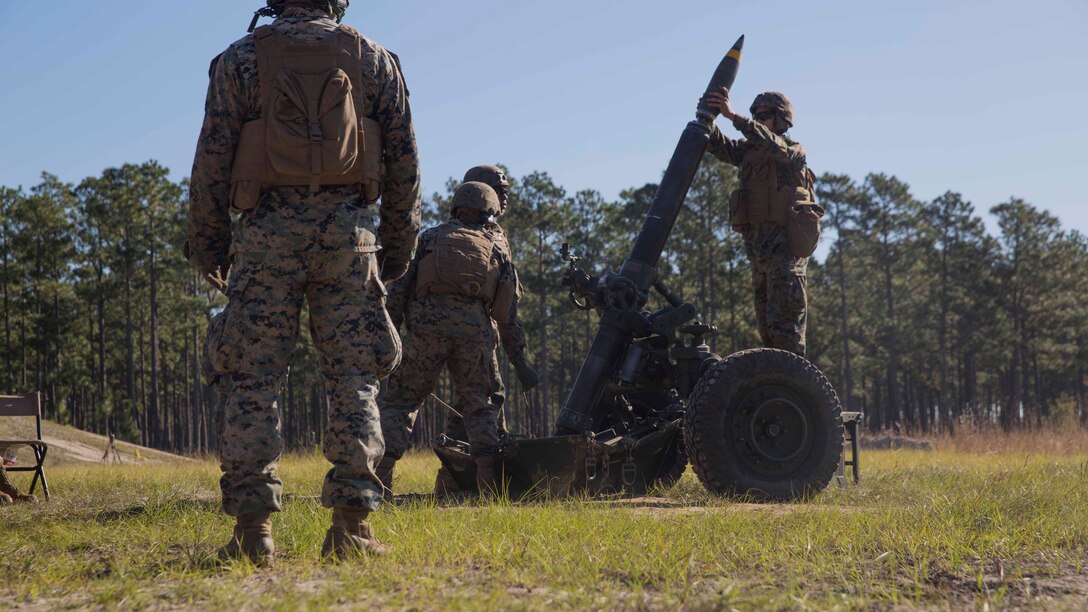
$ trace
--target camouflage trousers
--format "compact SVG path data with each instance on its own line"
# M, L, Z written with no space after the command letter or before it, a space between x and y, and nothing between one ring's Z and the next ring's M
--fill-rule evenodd
M404 346L404 361L389 379L387 388L381 397L380 408L387 455L397 460L411 448L412 430L419 410L435 387L443 366L447 367L453 389L452 408L462 416L465 434L475 456L493 454L499 446L498 407L490 400L498 373L498 365L495 352L496 341L491 319L480 301L453 295L431 294L410 304L402 329Z
M212 371L225 382L226 397L221 404L220 460L223 473L220 481L224 511L229 515L279 511L282 483L275 471L282 450L281 415L277 400L299 336L299 320L304 299L308 303L310 330L326 385L329 413L322 451L333 466L326 475L321 495L322 505L377 509L383 490L374 470L385 449L376 400L379 380L398 364L401 355L400 340L384 307L384 288L378 278L374 254L349 252L309 252L305 253L239 253L232 266L226 310L212 321L208 335L208 355Z
M505 403L505 388L500 371L496 352L493 348L489 372L491 393L489 395L489 400L497 414L497 423L499 438L502 439L508 432L505 419L504 407ZM446 436L453 439L468 442L468 434L463 416L456 413L450 412L447 416L446 424L444 432ZM493 331L497 339L499 333L493 323Z
M757 230L749 230L745 240L748 258L752 267L752 280L758 328L762 342L766 347L786 350L804 357L806 350L807 307L807 279L806 274L808 259L793 257L790 253L785 226L766 225Z

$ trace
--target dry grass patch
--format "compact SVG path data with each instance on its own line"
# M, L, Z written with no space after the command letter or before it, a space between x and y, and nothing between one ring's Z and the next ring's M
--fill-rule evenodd
M783 506L738 503L709 496L689 472L675 488L635 500L574 499L445 507L428 496L438 462L429 455L414 455L398 466L397 491L414 494L374 515L376 533L395 548L393 555L339 566L321 566L316 557L330 515L316 500L326 466L320 456L290 456L281 467L287 494L284 511L273 518L280 555L274 568L262 572L247 566L214 569L208 559L229 534L231 520L217 512L217 466L212 462L150 466L59 466L52 471L54 503L0 510L0 608L31 607L314 609L375 606L386 608L636 608L640 609L801 608L937 608L973 606L1080 608L1088 597L1088 452L1054 453L1011 451L988 454L966 453L939 446L937 452L885 451L864 454L862 486L830 490L804 503Z
M932 439L937 449L977 455L1000 454L1033 454L1052 455L1083 454L1088 451L1088 429L1074 426L1062 428L1045 427L1034 431L1018 430L1006 433L998 429L965 429L953 436L941 436Z

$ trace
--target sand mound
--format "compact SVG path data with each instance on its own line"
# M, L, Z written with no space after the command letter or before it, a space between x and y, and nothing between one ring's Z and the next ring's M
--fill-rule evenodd
M109 440L104 436L87 432L68 426L43 421L43 439L50 446L46 458L46 466L68 463L97 463L102 462ZM132 444L118 440L116 444L122 463L167 463L191 461L185 457ZM0 439L34 439L36 435L33 418L2 418L0 422ZM33 461L32 450L21 446L18 451L18 465L31 465Z

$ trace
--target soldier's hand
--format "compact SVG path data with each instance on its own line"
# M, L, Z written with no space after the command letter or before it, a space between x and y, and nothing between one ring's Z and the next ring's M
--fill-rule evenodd
M706 102L711 108L715 109L728 119L733 119L735 115L730 103L728 88L723 87L718 91L711 91L705 95Z
M523 358L518 361L514 362L515 370L519 382L525 390L530 390L539 385L539 377L536 371Z
M218 268L213 272L205 272L203 275L206 280L217 290L221 293L226 294L227 286L227 281Z
M189 240L186 240L183 246L183 257L200 271L201 275L218 291L225 294L227 287L226 277L230 266L229 257L219 254L213 254L197 253L192 251ZM216 262L229 262L224 264Z
M400 278L406 273L411 263L406 259L388 257L382 259L381 266L381 271L380 275L382 282L387 284Z
M720 107L713 96L715 96L714 92L708 93L710 94L705 93L701 96L697 105L697 109L701 109L704 105L711 110L720 115Z

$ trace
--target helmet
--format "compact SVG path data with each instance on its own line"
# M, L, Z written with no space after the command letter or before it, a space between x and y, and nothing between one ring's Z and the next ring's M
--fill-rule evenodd
M487 216L493 216L498 214L500 210L499 198L495 190L485 183L476 181L469 181L462 184L455 192L451 204L451 214L456 215L457 211L463 208L480 212Z
M765 92L756 96L756 97L750 108L750 112L754 114L756 108L763 107L775 110L782 119L786 122L789 127L793 127L793 111L791 102L784 94L776 92Z
M312 5L327 9L335 18L337 23L341 22L351 0L266 0L267 6L256 11L247 32L253 33L256 28L258 22L261 17L278 17L288 6L301 6Z
M480 165L472 168L467 171L464 177L464 182L468 182L475 181L484 183L497 190L500 188L508 188L510 184L502 168L495 165Z
M277 15L281 14L289 4L301 5L302 4L310 4L319 5L323 7L327 6L336 17L338 21L342 19L350 3L350 0L311 0L309 3L304 0L267 0L267 4L274 12Z
M500 210L496 216L500 215L505 211L508 201L508 191L510 183L501 167L494 165L480 165L472 168L467 171L464 178L464 182L468 182L475 181L487 184L495 190L499 198L500 204Z

